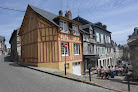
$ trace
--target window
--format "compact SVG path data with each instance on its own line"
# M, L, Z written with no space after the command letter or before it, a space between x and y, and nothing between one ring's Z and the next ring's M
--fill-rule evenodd
M76 35L80 34L78 32L78 26L77 25L73 25L73 30L75 35Z
M96 41L99 42L100 41L99 34L100 33L96 33L96 38L97 36Z
M93 45L89 44L88 45L88 52L93 52Z
M101 36L101 43L104 43L104 37L102 33Z
M62 32L67 32L67 22L63 21L60 21L60 25L62 28Z
M110 36L109 38L109 44L110 42Z
M69 55L68 50L68 43L66 42L62 43L61 44L61 50L62 56L65 56L65 52L66 50L66 55L68 56ZM67 48L65 49L64 44L67 43Z
M105 54L105 48L103 46L102 50L102 54Z
M74 55L78 55L79 53L79 44L75 43L74 46Z
M90 38L93 38L93 35L92 30L89 30L90 34Z

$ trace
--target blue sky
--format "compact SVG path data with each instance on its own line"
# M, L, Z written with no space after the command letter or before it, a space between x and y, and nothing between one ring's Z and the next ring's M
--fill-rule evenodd
M27 7L28 4L30 4L37 7L53 13L58 15L58 11L62 8L64 15L66 10L71 10L73 17L74 18L78 16L78 8L79 10L79 15L84 18L94 23L99 21L106 25L107 25L107 29L112 32L112 39L118 43L116 44L125 44L127 43L128 35L131 35L134 29L134 27L138 26L138 0L0 0L0 7L7 7L11 8L25 11ZM18 28L21 24L25 13L23 12L21 12L6 10L0 8L0 35L5 36L7 46L10 47L9 42L9 40L14 29Z

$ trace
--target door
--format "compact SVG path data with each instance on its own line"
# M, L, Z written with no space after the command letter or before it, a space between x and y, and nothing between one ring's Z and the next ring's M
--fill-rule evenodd
M81 75L81 63L79 62L74 62L73 65L73 74L77 75Z

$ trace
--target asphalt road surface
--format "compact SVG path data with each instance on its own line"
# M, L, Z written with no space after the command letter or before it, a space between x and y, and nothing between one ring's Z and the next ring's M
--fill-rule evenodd
M51 75L37 71L29 69L25 67L20 66L13 62L11 62L8 56L0 56L0 92L112 92L111 90L105 89L98 87L86 84L63 78L58 77L53 75Z

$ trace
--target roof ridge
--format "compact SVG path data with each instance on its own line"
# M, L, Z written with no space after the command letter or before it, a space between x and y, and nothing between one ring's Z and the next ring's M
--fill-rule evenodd
M31 5L28 5L32 10L41 16L49 21L55 25L59 27L59 25L54 22L53 19L57 17L58 15L55 14L50 12L36 7Z

